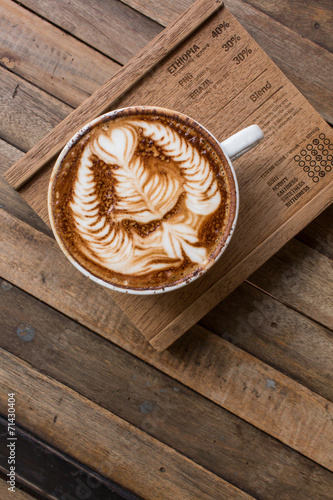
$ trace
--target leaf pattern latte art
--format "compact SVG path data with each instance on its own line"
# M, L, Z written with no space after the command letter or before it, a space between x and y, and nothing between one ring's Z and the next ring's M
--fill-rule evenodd
M206 158L187 140L170 127L157 121L128 119L125 123L115 124L101 130L84 148L74 185L74 191L70 206L77 232L85 243L82 250L89 259L111 271L127 275L141 275L182 265L185 258L196 264L204 263L208 257L206 248L200 245L198 234L201 226L206 219L217 210L221 202L221 196L218 184L211 166ZM108 215L101 215L93 162L96 156L111 167L115 199L113 208ZM166 163L162 170L150 169L144 157L138 151L139 137L143 136L156 146L178 168L177 172ZM128 222L135 224L147 224L156 222L156 227L147 236L142 236L139 231L128 230ZM183 209L166 218L179 202L180 197L183 201Z

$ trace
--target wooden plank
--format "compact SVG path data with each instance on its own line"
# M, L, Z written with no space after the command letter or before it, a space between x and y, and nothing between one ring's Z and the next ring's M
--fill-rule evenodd
M51 131L53 127L66 117L72 108L53 97L14 74L4 68L0 67L0 85L1 89L0 104L0 138L8 142L22 151L26 151L36 144L46 133Z
M59 27L68 33L86 43L119 63L124 64L143 48L156 36L160 33L161 27L150 19L131 9L117 0L109 0L105 2L92 1L84 4L79 0L73 0L69 3L65 0L57 0L56 4L51 0L40 2L36 0L24 0L19 3L28 8Z
M324 469L225 410L156 369L119 348L6 282L0 284L0 316L3 327L0 333L0 343L2 347L31 364L44 373L71 387L84 396L107 409L203 466L224 479L257 498L280 500L280 491L295 492L304 500L329 499L329 492L333 485L333 475Z
M0 496L2 500L7 500L12 499L14 495L15 496L15 500L32 500L36 498L37 497L33 496L25 491L24 491L17 487L15 488L15 492L8 491L8 485L6 481L0 477Z
M331 205L310 224L299 233L295 238L318 252L321 253L332 260L333 258L333 205Z
M221 495L231 499L250 499L251 497L185 457L98 405L92 402L60 383L42 374L18 358L1 349L0 411L4 413L7 407L7 392L15 392L16 405L19 410L17 414L17 423L48 442L59 447L66 453L81 461L98 472L146 499L167 498L172 497L186 499L200 498L205 499L217 498ZM83 416L85 418L77 418L77 414Z
M51 159L58 153L61 149L82 126L100 114L104 112L118 99L137 83L145 74L153 69L158 62L174 49L215 12L223 6L222 0L210 0L209 6L205 0L198 0L193 8L186 11L168 30L163 32L138 53L136 58L132 60L123 68L119 71L115 77L104 84L90 97L49 133L6 173L5 177L15 189L19 188L45 165Z
M249 277L249 281L285 303L293 307L303 314L332 329L333 325L332 308L332 296L333 270L331 260L294 239L270 259L269 265L265 264Z
M333 124L333 100L332 77L333 55L318 45L304 38L293 30L281 24L243 0L226 0L225 4L235 17L288 77L324 118ZM186 8L193 4L193 0L182 0L176 3L172 0L165 0L162 7L153 0L121 0L166 27L171 22ZM296 13L294 5L292 9Z
M333 15L332 6L330 0L314 0L305 2L302 0L280 0L274 3L269 0L245 0L245 1L274 19L297 32L303 37L313 41L333 53L333 41L332 37Z
M333 355L332 332L313 321L281 303L248 283L244 283L217 306L201 320L200 324L214 332L230 342L301 383L315 392L332 401L333 397ZM294 260L292 266L297 266Z
M17 438L16 447L16 460L15 469L17 486L37 495L37 497L49 500L57 499L92 498L96 500L138 500L138 497L133 495L109 480L96 473L37 438L19 426L15 424L15 433ZM8 471L7 459L8 455L7 440L3 439L0 443L0 472L6 475ZM7 436L7 420L0 416L0 435ZM1 500L7 498L0 488ZM9 494L8 498L14 498Z
M30 225L36 229L52 237L52 231L30 206L18 192L17 192L4 180L3 175L6 170L16 161L23 156L23 152L0 139L1 162L0 163L0 207L9 213Z
M19 5L9 0L0 0L0 63L16 74L28 80L42 89L73 107L78 106L81 102L118 71L121 66L98 52Z
M195 327L167 351L160 355L153 350L132 327L122 321L123 317L110 302L108 291L81 276L70 264L52 240L0 210L2 231L0 275L4 278L64 313L179 381L250 423L327 468L333 468L329 441L333 419L331 418L332 404L323 398L219 337L199 326ZM29 252L16 252L15 248L29 248ZM53 262L58 262L55 271ZM19 273L23 267L25 273Z

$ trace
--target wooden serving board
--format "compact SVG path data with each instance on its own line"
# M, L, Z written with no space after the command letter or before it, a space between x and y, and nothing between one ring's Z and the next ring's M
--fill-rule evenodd
M163 351L225 297L315 217L330 203L332 196L333 134L328 125L223 5L220 1L199 0L178 19L78 108L12 167L4 175L47 223L47 188L54 157L80 127L103 112L130 105L154 105L168 107L189 115L204 125L221 141L237 131L255 122L264 130L265 138L261 144L234 162L240 190L240 214L235 234L223 257L204 276L178 291L154 296L134 296L106 290L110 297L110 309L114 300L155 349Z

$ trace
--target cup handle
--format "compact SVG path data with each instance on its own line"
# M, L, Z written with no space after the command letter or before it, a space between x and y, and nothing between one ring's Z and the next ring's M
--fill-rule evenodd
M252 125L243 129L219 144L223 150L231 160L233 160L241 156L255 146L263 139L264 135L261 129L258 125Z

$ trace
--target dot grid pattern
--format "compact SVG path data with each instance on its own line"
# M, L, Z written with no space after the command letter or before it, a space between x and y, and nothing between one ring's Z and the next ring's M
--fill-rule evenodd
M333 143L329 140L324 133L321 133L304 147L300 152L294 156L294 159L313 182L316 183L328 173L332 170L333 164Z

